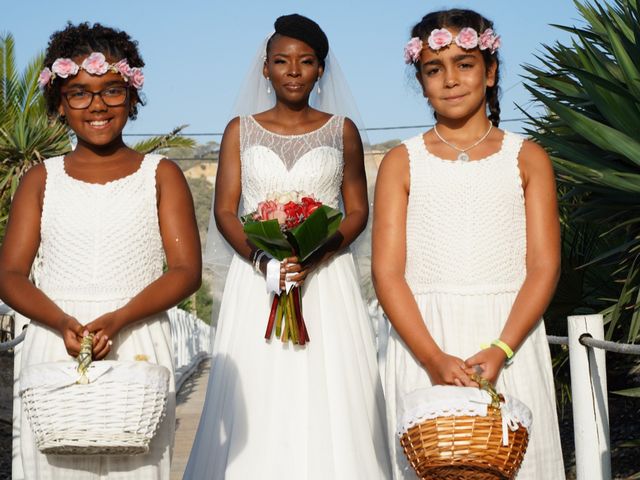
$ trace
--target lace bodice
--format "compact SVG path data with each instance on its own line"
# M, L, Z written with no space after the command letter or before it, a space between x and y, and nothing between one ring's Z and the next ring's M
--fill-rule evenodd
M343 131L344 117L333 116L320 128L308 133L297 135L281 135L266 130L251 115L240 119L241 184L242 190L242 215L255 211L259 202L263 201L273 194L297 191L313 195L324 204L338 209L340 199L343 170Z
M98 301L131 298L162 274L163 248L158 225L155 172L161 156L147 155L135 173L103 185L84 182L71 177L65 172L63 157L50 158L44 162L47 175L41 223L41 263L38 277L40 288L52 298L62 300L94 300Z
M506 131L500 151L481 160L465 162L443 160L430 154L426 149L421 135L404 142L409 154L410 170L410 192L407 210L406 239L407 250L405 276L414 294L437 292L469 294L484 294L519 290L525 275L526 231L523 191L517 159L522 143L522 137Z

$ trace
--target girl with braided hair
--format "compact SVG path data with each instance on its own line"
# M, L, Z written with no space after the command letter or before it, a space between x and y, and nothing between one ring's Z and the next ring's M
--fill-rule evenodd
M415 68L415 75L436 117L434 128L404 142L386 155L378 172L374 215L372 268L376 292L392 326L387 352L385 390L390 447L395 479L417 477L407 463L396 435L403 399L412 391L434 385L475 386L470 376L477 371L500 391L518 398L532 410L533 420L528 450L517 479L564 479L550 354L541 317L552 296L559 276L559 226L554 176L550 160L542 148L516 134L498 129L500 109L498 99L500 37L494 32L492 23L474 11L455 9L430 13L413 27L404 60Z
M78 142L74 150L63 156L48 159L26 172L13 199L6 235L0 251L0 297L30 322L22 349L22 369L32 365L70 360L79 354L82 339L93 335L92 359L132 361L142 358L167 368L170 373L169 392L165 416L149 446L149 453L135 456L113 455L59 456L43 454L38 449L27 418L22 410L19 435L13 439L19 443L25 480L169 479L175 423L175 397L173 373L173 347L167 310L198 289L201 279L201 252L192 199L183 174L175 164L159 155L137 153L123 143L122 132L128 120L135 118L141 99L144 63L134 42L127 33L97 24L71 25L51 36L39 81L51 115L69 126ZM38 250L40 254L35 285L30 279L29 274Z

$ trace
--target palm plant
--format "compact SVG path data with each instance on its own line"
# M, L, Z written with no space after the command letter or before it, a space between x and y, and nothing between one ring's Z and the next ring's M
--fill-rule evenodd
M47 118L45 101L39 90L37 81L43 60L43 54L38 54L27 66L23 73L18 72L16 66L14 37L10 34L0 35L0 241L3 237L11 200L22 176L30 167L46 158L63 154L71 150L72 132L60 122ZM137 150L146 153L171 147L193 147L196 143L191 139L180 136L181 130L187 126L182 125L166 135L150 138L131 146Z
M544 46L545 53L538 58L543 66L526 66L529 92L546 107L546 113L540 118L529 117L528 133L547 149L554 164L562 197L563 229L584 263L572 268L579 281L585 281L581 296L588 292L590 306L597 307L605 314L607 338L631 342L640 341L640 187L640 13L637 0L612 0L607 4L574 2L584 21L584 27L555 26L572 34L571 45ZM567 287L561 281L560 290Z
M0 236L3 236L4 228L8 214L10 200L15 192L20 178L30 167L48 157L58 155L70 149L70 138L66 128L60 123L52 122L47 119L44 101L38 90L37 79L42 65L43 55L37 55L28 65L22 75L17 71L15 57L15 43L11 33L0 37Z

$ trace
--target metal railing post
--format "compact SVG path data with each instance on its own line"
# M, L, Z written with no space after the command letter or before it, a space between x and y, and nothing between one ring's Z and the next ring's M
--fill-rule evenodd
M571 382L574 428L574 434L577 480L611 480L611 465L605 351L584 346L580 342L581 337L590 336L600 340L604 340L603 315L568 316L568 330Z

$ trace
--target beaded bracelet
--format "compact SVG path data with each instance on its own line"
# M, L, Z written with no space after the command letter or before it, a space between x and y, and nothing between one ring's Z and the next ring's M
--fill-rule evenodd
M253 266L254 270L256 273L260 273L260 263L262 259L265 255L267 255L265 251L261 250L257 250L253 262Z

